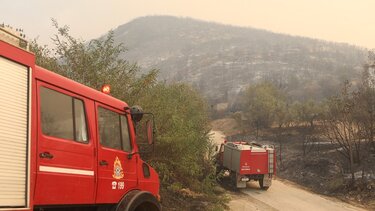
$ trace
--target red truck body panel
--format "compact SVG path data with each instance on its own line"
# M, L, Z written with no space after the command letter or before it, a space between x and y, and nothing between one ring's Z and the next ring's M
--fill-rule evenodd
M239 173L242 175L251 174L268 174L268 153L266 152L252 152L249 150L243 150L241 154L240 165L240 169Z
M276 170L276 162L275 149L268 146L264 146L252 145L245 142L228 142L223 144L220 153L219 157L219 161L222 166L241 175L271 174L275 174Z

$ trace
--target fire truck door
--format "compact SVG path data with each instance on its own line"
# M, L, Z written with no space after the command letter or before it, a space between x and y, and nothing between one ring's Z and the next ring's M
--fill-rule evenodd
M46 204L50 205L57 204L90 204L94 203L95 191L95 176L94 143L88 133L88 118L87 111L88 105L94 106L93 102L69 92L50 85L38 81L38 135L37 158L37 174L35 196L35 204L40 205Z
M138 156L127 157L134 149L128 126L130 120L130 116L121 111L98 103L96 112L97 116L98 150L98 185L97 190L96 203L117 203L125 193L137 186L138 181L137 179L136 168Z

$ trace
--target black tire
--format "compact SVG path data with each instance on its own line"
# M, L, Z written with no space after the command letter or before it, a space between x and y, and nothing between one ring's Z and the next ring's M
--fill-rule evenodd
M237 173L233 171L230 172L230 177L234 188L237 189Z
M151 193L142 191L134 190L136 191L132 191L123 198L116 208L116 211L159 211L161 210L161 206L159 202L157 200Z
M216 181L220 183L222 181L223 177L223 169L218 166L216 166L216 172L215 177Z
M260 179L259 180L259 185L262 190L268 190L269 188L269 186L264 186L264 178Z
M153 197L150 197L152 196L146 198L135 200L129 208L128 211L160 211L161 209L161 207L156 204L158 204L157 200Z
M216 176L218 176L221 172L223 169L220 165L216 165Z

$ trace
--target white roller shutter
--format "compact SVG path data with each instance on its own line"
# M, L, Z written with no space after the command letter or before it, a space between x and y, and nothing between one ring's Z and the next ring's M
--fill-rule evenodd
M6 59L0 56L0 207L25 207L27 199L27 165L28 121L28 68L19 64Z

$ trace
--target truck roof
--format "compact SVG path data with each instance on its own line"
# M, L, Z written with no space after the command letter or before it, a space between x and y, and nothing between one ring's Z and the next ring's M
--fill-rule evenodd
M74 93L83 97L114 107L121 110L128 106L127 103L124 102L107 94L101 92L89 87L74 81L58 74L50 71L42 67L36 65L34 73L35 73L35 78L42 81Z
M263 146L255 143L249 143L245 142L241 141L243 142L227 142L226 144L231 147L240 150L251 150L253 152L266 152L267 149L271 149L273 147L266 145Z

